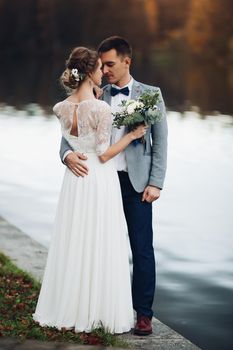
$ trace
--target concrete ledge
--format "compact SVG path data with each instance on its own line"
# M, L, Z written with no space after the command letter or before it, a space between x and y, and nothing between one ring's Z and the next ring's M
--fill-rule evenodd
M0 250L12 259L12 260L17 266L33 275L37 280L42 280L47 254L47 249L14 226L9 223L0 216ZM162 323L157 319L153 317L153 334L146 337L139 337L129 333L119 336L128 342L131 349L154 350L154 349L159 350L198 350L199 348L170 328ZM63 349L80 349L84 348L74 345L67 345ZM18 344L14 349L26 349L25 347L21 347ZM48 349L55 349L50 342L51 347ZM0 350L2 349L0 341ZM42 347L39 349L43 349L47 347ZM85 347L86 350L90 347ZM102 346L101 349L105 349ZM96 349L100 347L95 347Z
M42 280L44 270L46 262L47 254L47 249L39 243L37 242L14 226L10 224L0 216L0 250L8 256L17 266L33 275L33 276L39 280Z

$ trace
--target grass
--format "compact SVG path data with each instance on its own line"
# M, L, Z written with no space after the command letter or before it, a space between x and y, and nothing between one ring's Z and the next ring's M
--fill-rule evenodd
M60 331L53 327L40 327L32 318L32 314L35 310L40 288L40 283L35 280L31 275L23 271L14 265L4 254L0 253L0 336L11 337L17 338L22 340L29 339L33 339L43 341L59 341L79 344L98 345L124 347L128 347L127 343L118 337L107 332L102 328L95 329L92 333L76 333L73 331L62 330Z

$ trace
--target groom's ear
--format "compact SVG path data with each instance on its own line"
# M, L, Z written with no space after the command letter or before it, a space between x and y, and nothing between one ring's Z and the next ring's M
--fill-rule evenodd
M129 67L131 64L131 58L127 56L126 56L124 60L125 60L125 62Z

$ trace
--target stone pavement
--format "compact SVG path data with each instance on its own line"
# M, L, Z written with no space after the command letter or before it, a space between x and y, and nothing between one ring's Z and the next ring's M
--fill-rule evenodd
M0 217L0 250L8 256L17 266L33 275L36 279L41 280L42 278L47 256L47 249L24 233ZM119 336L127 341L131 349L154 350L198 350L199 348L170 328L162 323L157 319L153 317L153 334L146 337L139 337L129 333ZM39 342L31 340L28 340L23 343L13 339L0 338L0 350L63 350L93 350L112 349L112 348L100 346L75 345L50 342Z

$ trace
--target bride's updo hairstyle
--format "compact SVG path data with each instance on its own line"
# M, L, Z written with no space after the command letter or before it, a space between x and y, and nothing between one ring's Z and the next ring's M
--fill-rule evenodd
M69 91L78 88L89 74L95 71L98 65L98 61L99 57L97 52L89 49L85 47L75 47L72 51L69 57L66 61L66 68L60 78L61 83L64 88Z

